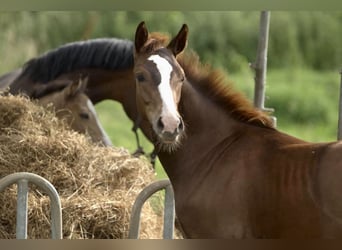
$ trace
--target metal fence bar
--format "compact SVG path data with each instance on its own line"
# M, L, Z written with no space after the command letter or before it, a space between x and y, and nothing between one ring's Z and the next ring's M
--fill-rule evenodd
M163 238L166 239L172 239L173 237L174 230L175 214L175 206L174 195L172 187L170 183L165 187L165 191L164 210L164 223Z
M140 217L142 208L146 200L149 198L155 193L160 190L165 189L164 213L164 220L163 239L172 239L173 237L175 212L174 195L172 187L170 182L167 178L163 180L156 181L151 184L143 189L139 194L136 199L133 205L131 214L129 230L128 237L130 239L136 239L139 237L140 221Z
M26 179L22 179L17 181L17 206L16 227L16 238L19 239L27 239L27 226L28 218L27 214L28 208L28 182Z
M61 204L60 199L58 193L52 184L44 178L38 175L31 173L23 172L8 175L0 179L0 192L4 190L7 187L13 184L18 184L18 196L17 200L18 202L17 214L21 213L17 218L17 238L27 238L27 204L28 182L30 182L34 184L43 190L49 196L51 204L51 237L54 239L62 239L62 215ZM24 198L22 198L26 196L26 202ZM19 208L20 212L18 212Z
M260 109L264 109L265 95L266 74L267 68L267 55L268 45L269 29L270 11L261 11L260 18L260 28L258 46L257 51L256 62L252 65L255 70L255 87L254 106Z
M265 93L267 65L267 61L268 45L269 35L270 15L271 15L270 11L261 11L260 18L260 24L259 22L260 29L259 34L257 51L256 58L255 62L250 65L255 71L255 75L254 79L255 81L254 96L254 106L263 111L268 112L274 112L274 108L265 108ZM277 121L275 116L269 116L272 120L274 127L278 126L277 125Z

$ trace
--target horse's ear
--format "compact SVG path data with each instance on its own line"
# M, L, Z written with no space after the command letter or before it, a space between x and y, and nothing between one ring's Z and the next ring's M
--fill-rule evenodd
M68 87L67 85L67 90L66 97L73 97L79 93L84 92L87 86L88 80L87 76L86 78L80 78L79 81L73 81Z
M84 77L79 80L79 91L81 92L85 92L86 88L87 88L88 80L89 80L88 76L86 77Z
M185 24L184 23L182 27L180 30L177 35L173 38L167 47L167 48L171 50L174 55L175 56L176 56L184 50L186 46L187 42L188 30L188 26Z
M142 21L138 26L136 30L135 37L135 50L136 52L140 52L141 49L147 40L148 38L148 31L147 29L144 21Z

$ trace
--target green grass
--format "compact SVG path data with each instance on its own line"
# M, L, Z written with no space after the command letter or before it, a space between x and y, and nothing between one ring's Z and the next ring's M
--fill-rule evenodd
M278 129L284 132L308 141L317 142L336 140L338 111L339 89L340 77L338 72L316 72L308 70L279 70L268 72L267 78L266 99L266 107L275 109L274 115L276 116L277 120ZM124 147L133 153L136 149L136 142L134 134L132 130L133 123L128 119L123 110L120 103L112 101L104 101L96 105L99 118L115 146ZM229 77L234 83L235 88L245 93L248 98L252 100L254 87L253 73L250 70L240 74L230 75ZM151 152L153 148L152 144L139 132L141 142L146 152ZM157 161L156 168L158 178L165 178L166 175L161 166L159 161Z

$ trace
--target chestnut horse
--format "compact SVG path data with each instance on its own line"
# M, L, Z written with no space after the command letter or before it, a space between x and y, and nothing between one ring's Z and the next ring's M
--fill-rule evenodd
M138 108L142 118L142 129L159 149L158 156L171 181L175 194L176 213L185 236L191 238L329 238L342 237L342 144L338 142L326 143L309 143L280 132L273 127L270 118L253 107L246 98L234 91L224 82L224 78L219 72L203 67L194 54L181 54L187 43L188 27L184 25L176 36L168 43L159 34L149 34L143 21L137 28L135 38L134 72L136 80L136 97Z

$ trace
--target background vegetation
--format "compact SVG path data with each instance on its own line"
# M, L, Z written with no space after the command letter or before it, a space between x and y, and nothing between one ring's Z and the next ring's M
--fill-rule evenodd
M141 20L145 20L151 31L163 31L173 34L177 32L184 22L190 26L190 34L188 48L195 50L200 56L202 60L224 70L237 88L244 92L252 100L254 87L253 72L249 67L249 63L254 61L257 47L260 12L124 12L106 12L0 12L0 75L21 66L24 62L48 50L69 42L100 37L118 37L132 39L137 25ZM342 67L342 12L271 12L266 97L266 107L274 108L280 130L310 141L327 141L336 139L340 77L339 72ZM109 101L105 101L97 105L100 118L115 145L127 147L132 152L135 148L134 134L129 129L132 125L123 112L119 104ZM145 140L144 145L151 151L151 147Z
M23 54L13 61L4 69L9 68L35 55L68 42L98 37L119 37L132 39L137 24L144 19L151 30L165 31L173 34L178 31L182 23L187 23L190 27L190 34L189 47L198 52L204 60L233 72L242 70L246 68L246 64L255 58L256 47L258 38L259 12L161 12L4 12L0 13L1 42L0 51L2 56L13 57L13 51L20 49ZM270 28L269 51L269 68L297 67L299 66L308 67L315 70L334 70L341 66L342 50L341 46L342 33L342 12L305 12L272 12Z

